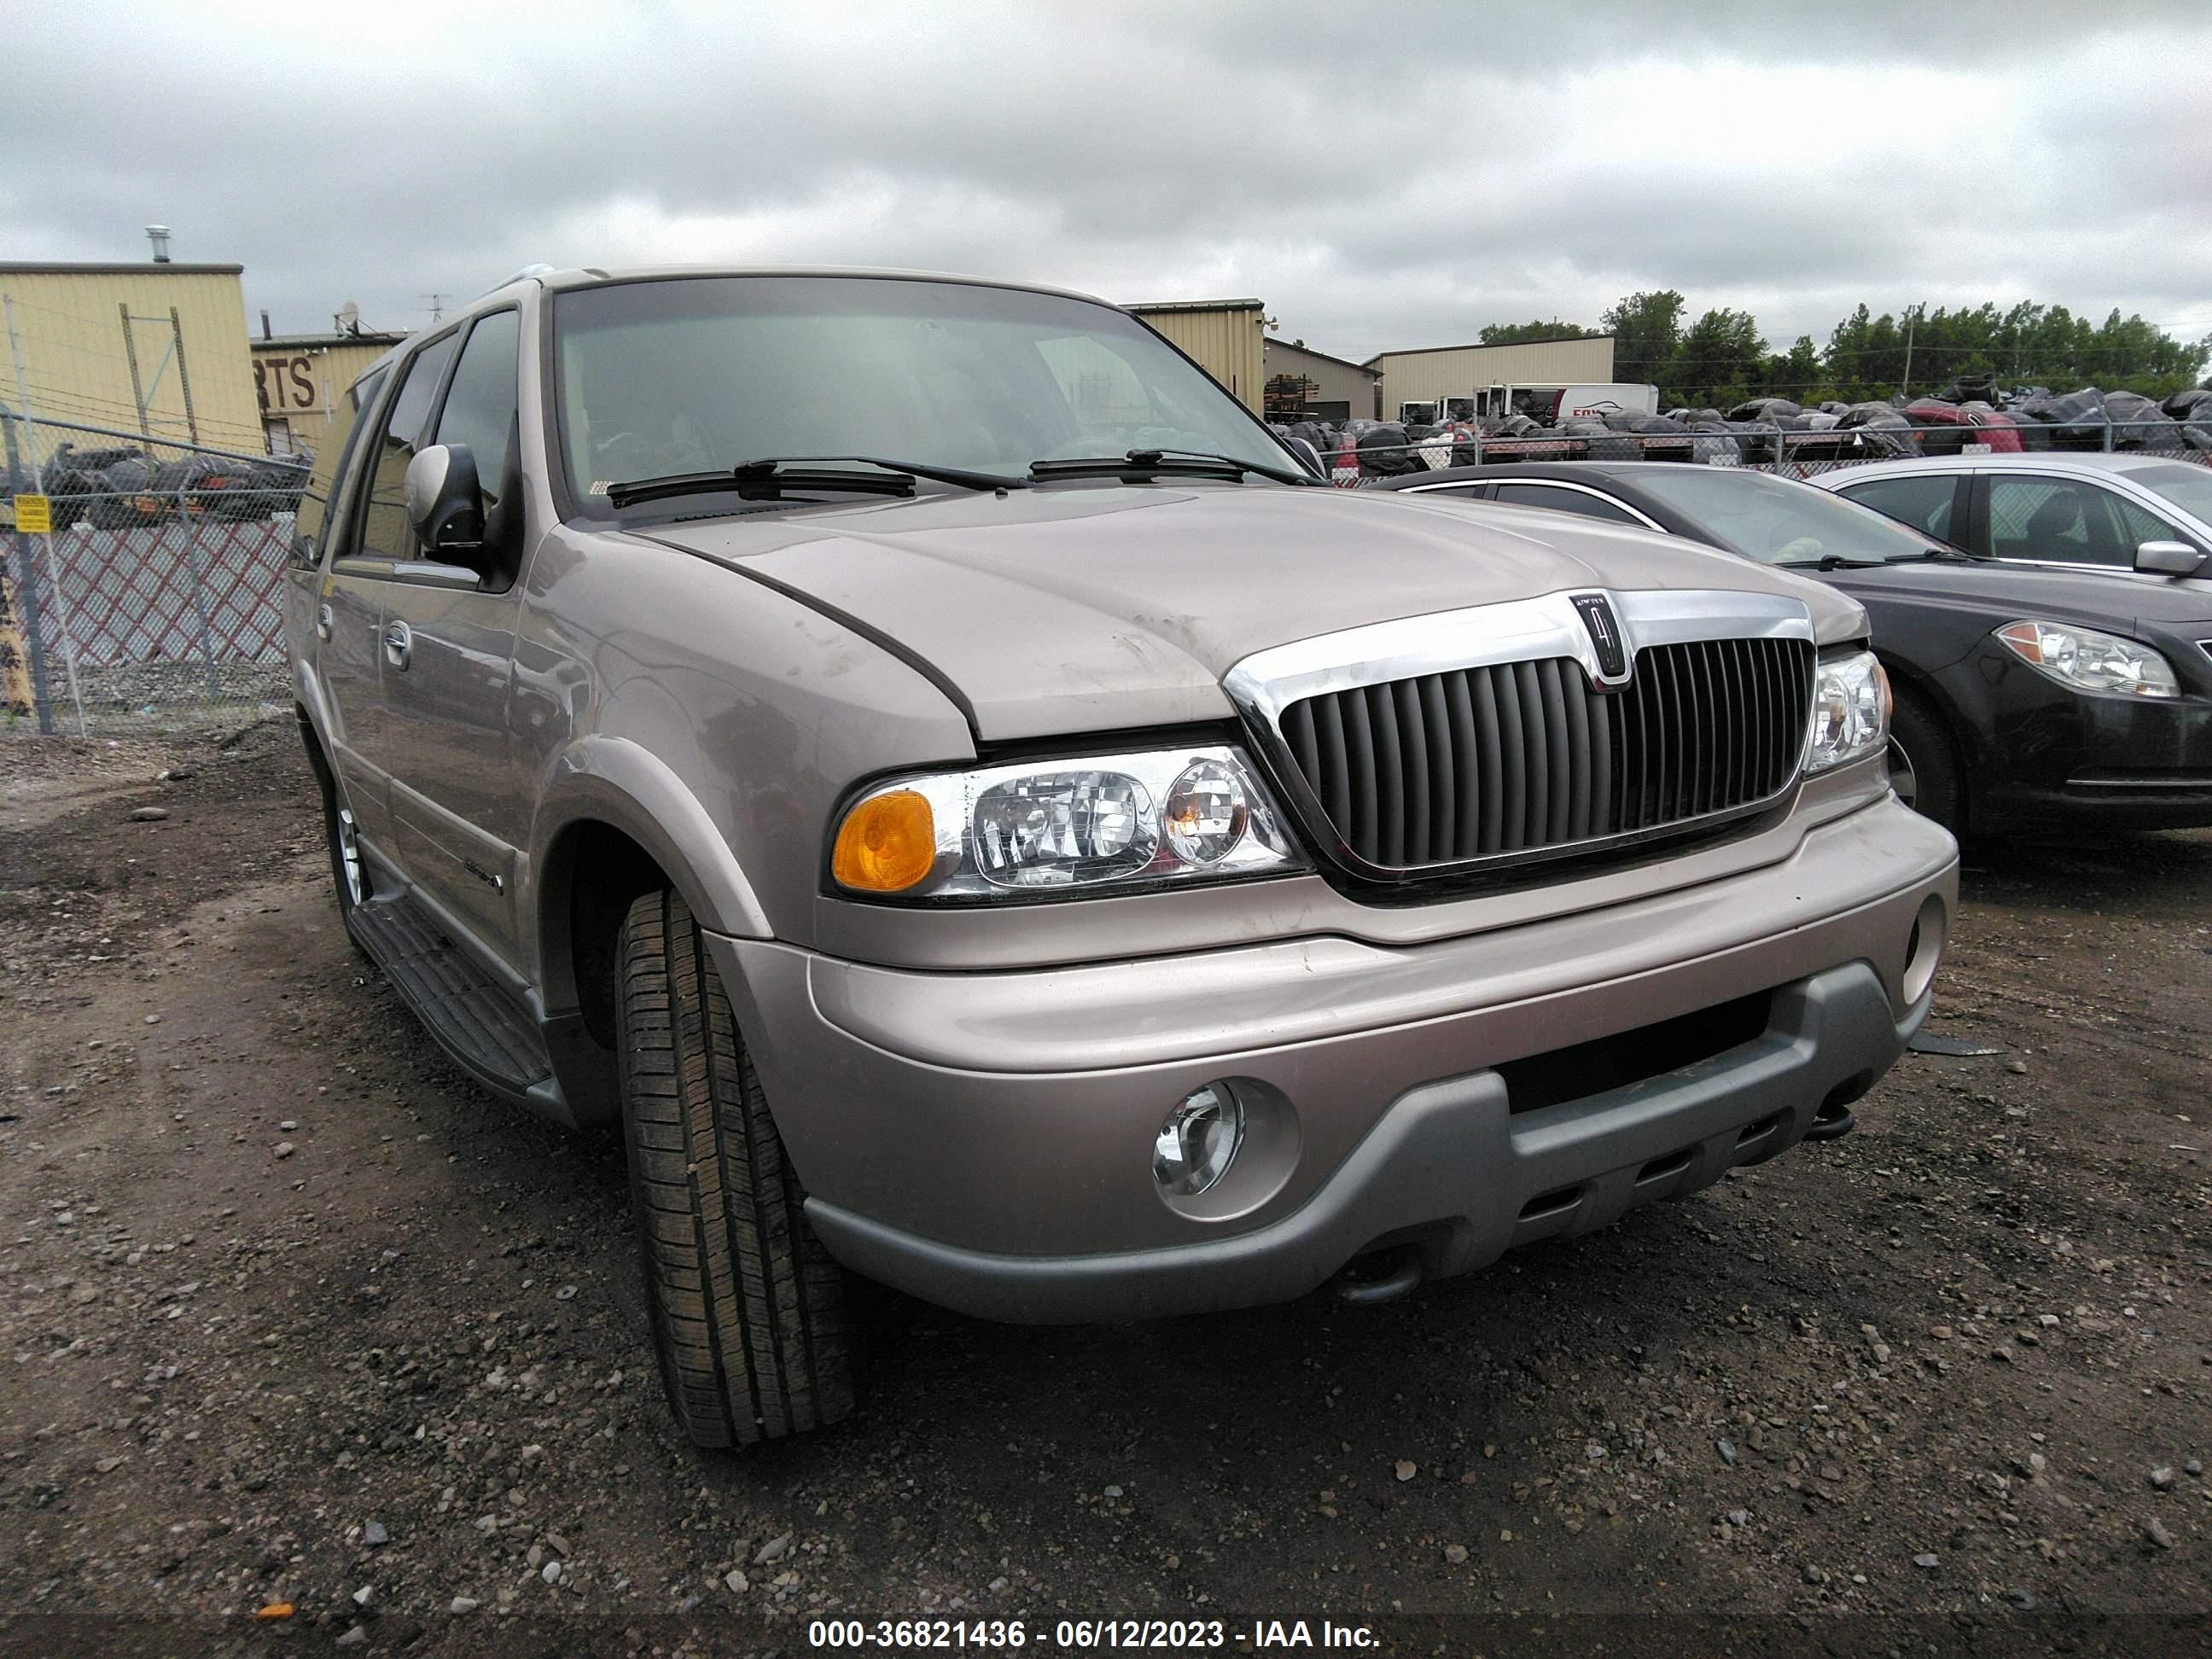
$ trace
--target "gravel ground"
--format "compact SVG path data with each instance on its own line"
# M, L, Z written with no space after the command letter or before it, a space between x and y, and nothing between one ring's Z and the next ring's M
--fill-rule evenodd
M2212 1638L2212 1314L2206 1060L2212 1036L2212 836L2175 835L1978 851L1934 1028L1999 1054L1911 1056L1859 1107L1860 1132L1378 1310L1328 1301L1128 1329L1017 1330L877 1297L872 1388L860 1416L824 1436L731 1457L679 1447L653 1374L617 1146L555 1131L483 1097L441 1059L336 926L306 766L282 720L232 742L0 738L0 1639L20 1651L240 1651L286 1642L381 1651L806 1651L813 1617L1026 1620L1037 1647L1061 1616L1224 1620L1233 1650L1266 1619L1372 1626L1388 1651L2198 1651Z

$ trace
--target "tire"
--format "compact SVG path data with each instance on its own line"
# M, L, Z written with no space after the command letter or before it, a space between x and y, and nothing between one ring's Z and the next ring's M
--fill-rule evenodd
M671 1411L695 1445L708 1449L748 1445L822 1427L848 1416L854 1402L854 1370L842 1273L807 1227L797 1182L698 927L681 897L665 890L643 896L630 907L620 936L617 1048L623 1129L655 1344Z
M1964 830L1966 811L1962 772L1949 731L1940 715L1918 695L1900 688L1896 690L1888 754L1892 785L1903 802L1958 835Z

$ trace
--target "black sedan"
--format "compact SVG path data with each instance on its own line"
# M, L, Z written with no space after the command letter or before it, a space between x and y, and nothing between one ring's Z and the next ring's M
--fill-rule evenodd
M2063 825L2152 830L2212 825L2212 595L2203 583L2133 583L1974 557L1882 515L1808 485L1739 468L1648 462L1593 461L1435 471L1373 486L1570 513L1691 538L1823 580L1859 599L1871 616L1874 645L1896 689L1890 763L1899 794L1955 830L1999 834Z

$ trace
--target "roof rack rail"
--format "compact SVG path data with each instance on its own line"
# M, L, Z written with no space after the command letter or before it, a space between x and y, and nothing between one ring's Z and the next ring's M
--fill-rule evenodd
M508 277L488 289L475 297L481 299L520 282L543 277L554 272L557 267L544 263L535 263L524 266Z

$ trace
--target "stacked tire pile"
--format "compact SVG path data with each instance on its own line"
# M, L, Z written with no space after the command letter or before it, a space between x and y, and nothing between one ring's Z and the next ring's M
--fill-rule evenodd
M45 491L51 502L53 529L63 532L82 521L100 529L118 530L155 524L185 514L239 521L261 520L295 510L308 475L309 459L301 456L270 457L258 462L200 453L159 462L136 447L78 451L65 441L42 469Z

